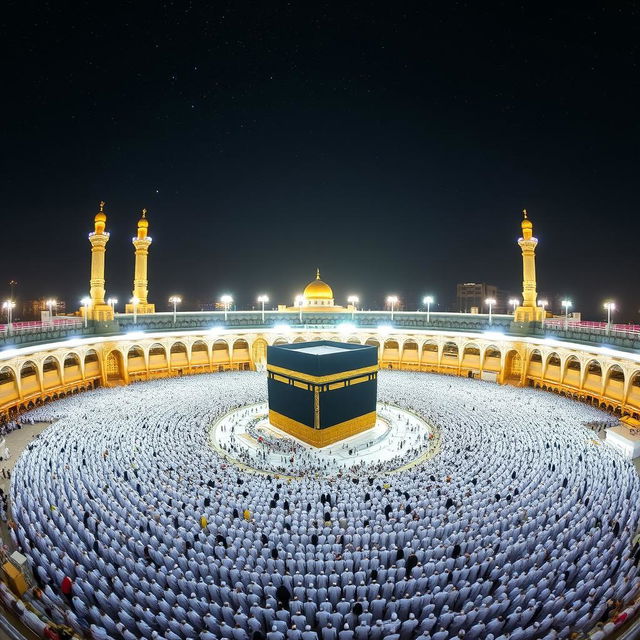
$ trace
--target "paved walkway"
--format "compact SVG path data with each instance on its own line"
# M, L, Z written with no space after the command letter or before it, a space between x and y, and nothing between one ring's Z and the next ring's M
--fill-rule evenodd
M21 429L18 429L5 436L6 446L8 447L10 454L9 460L4 460L0 461L0 488L7 492L9 488L9 480L2 477L2 470L9 471L13 470L15 464L21 453L34 438L50 425L50 423L38 423L31 425L23 425Z

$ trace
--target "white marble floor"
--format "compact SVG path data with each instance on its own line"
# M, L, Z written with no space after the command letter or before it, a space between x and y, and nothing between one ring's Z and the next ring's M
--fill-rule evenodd
M283 473L287 471L294 475L312 472L324 472L334 474L358 470L362 471L371 466L381 467L390 470L404 465L421 456L433 445L436 430L416 415L394 406L381 403L377 405L378 420L373 428L337 443L323 448L313 447L282 431L269 423L267 402L233 410L215 422L211 430L211 443L216 449L221 450L233 461L261 471Z

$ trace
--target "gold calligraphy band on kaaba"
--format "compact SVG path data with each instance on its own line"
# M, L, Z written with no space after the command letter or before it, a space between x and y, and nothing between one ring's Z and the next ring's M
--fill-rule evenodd
M322 384L364 375L377 372L379 369L378 365L375 365L363 368L351 370L324 376L315 376L284 368L273 365L268 365L266 370L272 373L284 375L296 380L317 384Z

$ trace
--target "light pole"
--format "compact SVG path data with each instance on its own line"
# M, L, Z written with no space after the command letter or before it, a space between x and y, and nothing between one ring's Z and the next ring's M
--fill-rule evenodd
M83 305L84 311L84 328L87 328L88 324L88 309L91 303L91 298L85 296L81 300L81 304Z
M130 301L133 307L133 312L134 316L133 320L135 325L137 322L137 310L140 300L137 296L133 296Z
M300 295L296 295L295 300L295 306L299 306L299 322L302 323L302 308L304 301L304 296L299 294Z
M491 326L492 322L492 306L496 304L496 300L493 298L489 298L485 299L485 304L487 304L489 308L489 323Z
M359 302L359 300L358 296L354 295L350 295L347 299L348 303L351 305L352 309L352 322L354 319L356 309L357 311L357 306Z
M391 295L387 297L387 304L389 304L391 308L391 322L393 322L395 305L398 301L398 297L394 295Z
M177 305L181 303L181 298L178 296L174 296L169 297L169 302L174 305L173 306L173 322L174 326L176 324L177 306Z
M46 302L46 306L48 307L49 313L49 318L50 324L53 324L53 307L57 305L57 301L54 299L48 299Z
M569 309L572 305L571 301L567 299L565 299L561 301L561 305L565 308L565 330L567 330L568 326Z
M542 326L544 327L545 320L546 316L546 308L548 304L548 300L539 300L538 305L542 308L543 312L542 317Z
M228 312L229 309L231 304L232 304L233 300L232 296L228 294L226 294L221 296L220 301L222 302L224 310L224 317L225 323L227 322Z
M3 303L2 307L6 312L7 317L8 329L9 334L12 330L12 311L15 306L15 302L12 300L7 300Z
M426 296L423 298L423 302L427 307L427 323L429 323L430 319L430 307L434 300L433 296Z
M261 304L261 308L262 322L264 325L265 321L265 303L269 302L269 299L267 295L263 294L258 296L257 301Z
M519 300L516 298L512 298L510 300L509 298L509 303L511 306L512 304L514 316L517 307L519 303Z
M611 324L612 312L616 310L616 304L612 301L606 301L603 306L607 311L607 333L610 333L611 329Z
M117 298L112 297L107 299L107 304L109 304L111 306L113 314L115 315L115 306L118 302Z

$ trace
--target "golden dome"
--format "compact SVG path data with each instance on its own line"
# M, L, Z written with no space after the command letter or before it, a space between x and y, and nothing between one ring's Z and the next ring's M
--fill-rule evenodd
M104 212L105 202L101 201L99 204L99 212L95 215L94 220L95 232L99 234L103 233L106 225L106 220L107 218Z
M334 298L332 288L320 279L319 268L317 271L316 279L309 283L305 288L303 294L303 298L307 300L331 300Z
M531 221L528 217L528 215L526 209L524 209L523 212L523 219L521 225L523 229L527 228L528 229L532 229L533 225Z
M138 223L138 228L148 228L149 224L147 219L146 218L147 209L142 209L142 216Z

